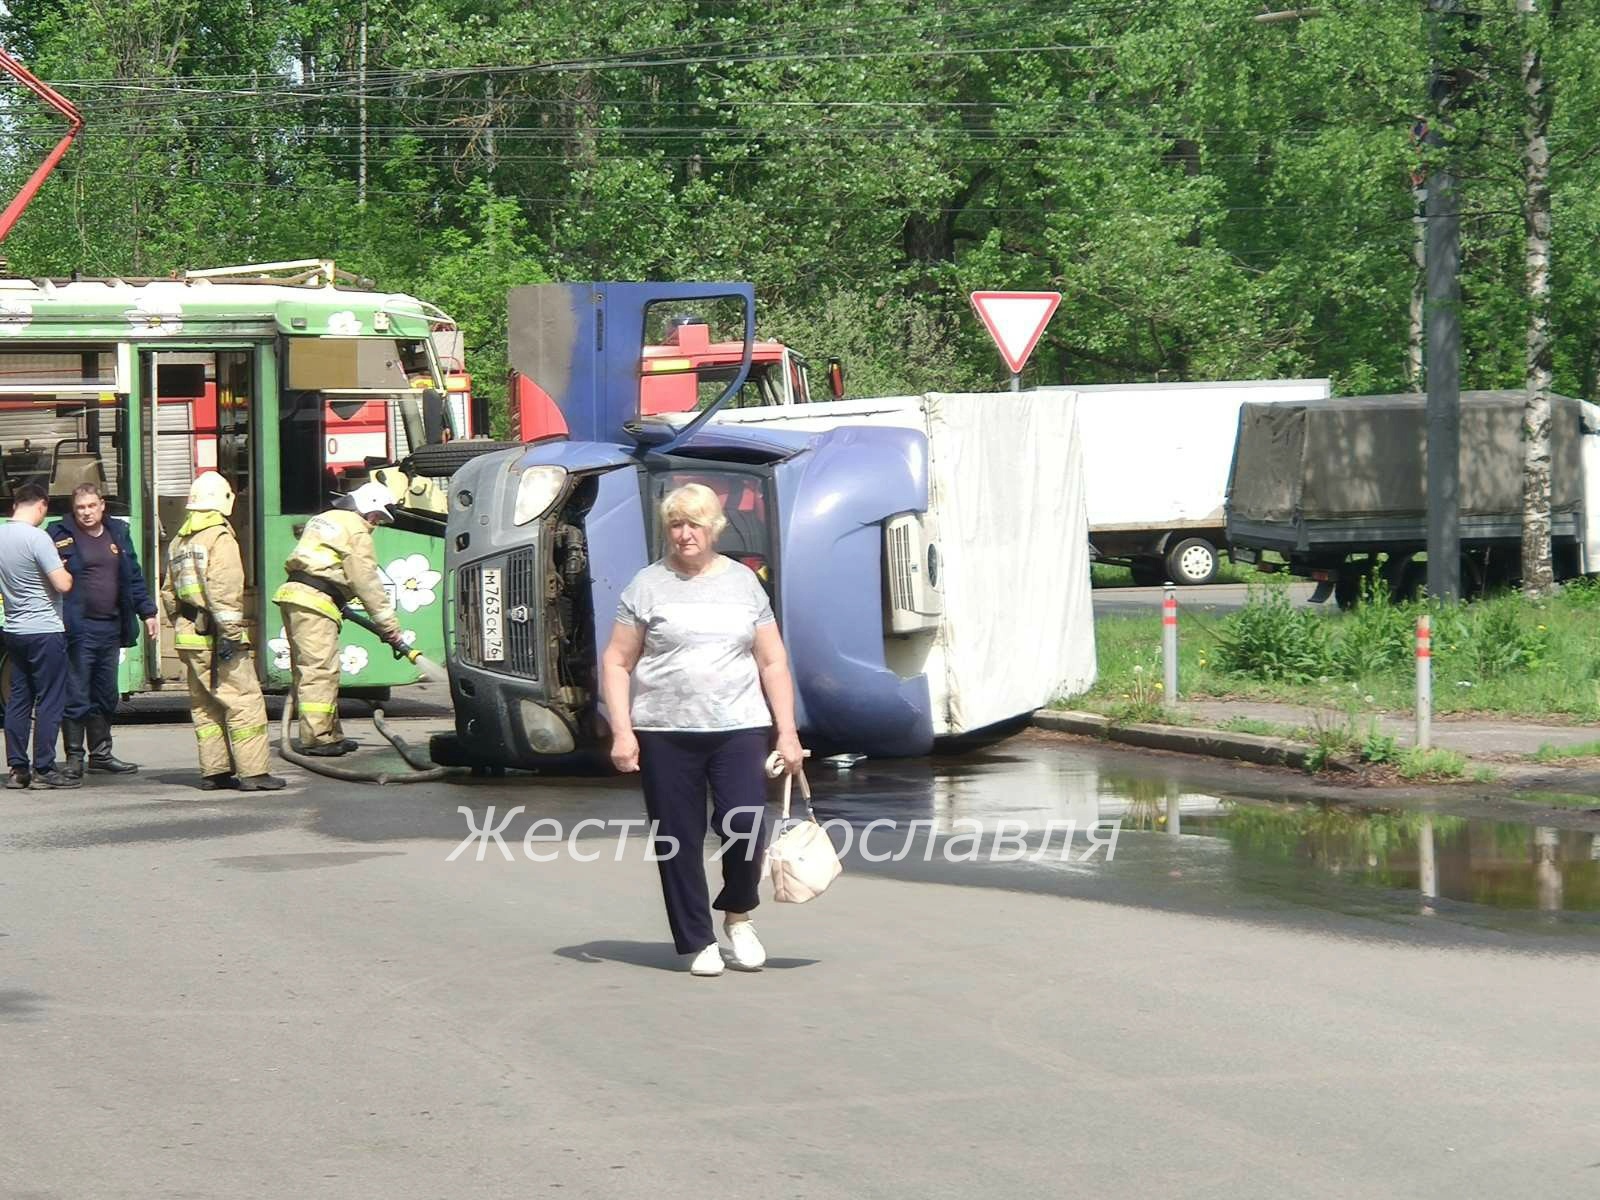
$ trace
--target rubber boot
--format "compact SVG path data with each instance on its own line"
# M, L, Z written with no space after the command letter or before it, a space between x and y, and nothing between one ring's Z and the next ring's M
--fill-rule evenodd
M104 714L97 713L91 715L85 724L88 736L89 752L88 771L121 774L137 772L139 766L117 759L112 752L112 738L109 718Z
M76 720L64 718L61 723L64 751L63 774L71 778L81 778L85 768L85 737L86 731L84 723Z

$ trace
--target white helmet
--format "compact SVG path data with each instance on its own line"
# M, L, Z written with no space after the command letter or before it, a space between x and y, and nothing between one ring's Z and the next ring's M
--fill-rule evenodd
M342 499L343 505L365 517L376 513L381 523L393 523L392 509L395 503L394 495L387 487L375 480L362 485Z
M225 478L214 471L205 471L193 480L186 505L189 511L215 511L229 516L234 508L235 493Z

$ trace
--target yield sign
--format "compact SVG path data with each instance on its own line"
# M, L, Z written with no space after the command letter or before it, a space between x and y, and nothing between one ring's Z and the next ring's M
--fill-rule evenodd
M1020 373L1061 300L1060 292L1027 292L981 291L970 294L972 305L998 347L1003 358L1014 375Z

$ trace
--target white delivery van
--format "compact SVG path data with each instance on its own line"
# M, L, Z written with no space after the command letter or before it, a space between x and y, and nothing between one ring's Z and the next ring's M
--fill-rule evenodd
M1219 551L1225 547L1225 496L1242 403L1294 402L1327 398L1332 393L1329 379L1093 385L1038 389L1040 394L1075 393L1085 460L1089 542L1094 559L1131 567L1136 583L1151 585L1167 582L1190 585L1212 582L1217 572Z

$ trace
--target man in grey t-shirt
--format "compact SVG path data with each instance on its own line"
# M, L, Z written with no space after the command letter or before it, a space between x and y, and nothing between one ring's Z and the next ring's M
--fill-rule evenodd
M56 769L55 748L66 696L67 660L61 596L73 586L50 537L39 526L47 514L48 497L42 488L29 483L15 489L11 521L0 526L0 599L3 603L5 654L13 667L10 693L5 706L4 725L9 774L7 788L27 788L36 782L50 788L79 786L79 781ZM31 725L33 746L31 772L28 751Z

